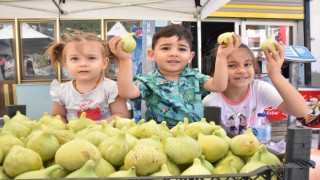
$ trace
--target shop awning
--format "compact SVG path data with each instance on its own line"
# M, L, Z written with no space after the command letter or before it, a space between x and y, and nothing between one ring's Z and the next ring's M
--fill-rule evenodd
M198 25L197 27L198 35L198 68L201 70L201 30L201 21L231 0L22 0L0 0L0 7L1 11L0 15L0 19L11 19L16 18L20 19L41 18L80 19L122 19L126 20L130 19L141 20L168 20L191 21L196 21Z
M170 20L197 21L197 14L199 14L200 19L203 19L220 8L221 6L230 1L231 0L23 0L25 1L17 0L0 0L0 7L1 11L0 18L59 18L96 19L128 19L151 20Z

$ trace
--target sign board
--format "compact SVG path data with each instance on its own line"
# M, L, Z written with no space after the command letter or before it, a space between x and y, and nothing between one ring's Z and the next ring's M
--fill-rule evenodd
M298 62L303 63L312 62L316 61L316 59L306 47L302 46L285 46L285 51L284 55L285 61L294 62Z
M298 89L301 95L302 94L306 101L309 109L309 112L307 118L301 118L297 120L303 125L312 128L320 128L320 87L318 88L298 88Z

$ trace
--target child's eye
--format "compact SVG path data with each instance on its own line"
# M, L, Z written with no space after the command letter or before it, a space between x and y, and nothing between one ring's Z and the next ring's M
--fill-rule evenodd
M97 58L95 57L90 57L87 59L91 60L95 60Z
M169 50L171 48L167 47L162 47L161 50Z
M179 48L179 51L187 51L189 49L185 48Z
M77 57L73 57L69 59L72 61L77 61L79 59Z
M234 64L228 64L228 68L235 68L237 66Z
M252 66L252 64L251 63L247 63L243 66L248 67Z

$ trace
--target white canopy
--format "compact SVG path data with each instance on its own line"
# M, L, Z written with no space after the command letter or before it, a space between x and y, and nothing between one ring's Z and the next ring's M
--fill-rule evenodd
M108 36L120 36L125 35L129 33L130 32L126 31L125 27L118 21L117 21L108 32Z
M206 17L217 10L222 6L231 0L0 0L0 10L1 8L0 18L8 19L13 18L49 18L72 19L120 19L151 20L168 20L191 21L197 21L198 41L198 67L201 72L201 20L205 19Z
M128 19L151 20L172 20L193 21L197 21L197 15L198 13L201 20L205 18L210 14L214 12L230 0L0 0L0 10L1 8L0 18L58 18L60 14L60 18L103 19Z
M50 37L35 30L25 23L23 23L22 26L22 35L24 39L35 38L50 38ZM13 37L13 31L12 26L8 26L0 30L0 39L12 39Z

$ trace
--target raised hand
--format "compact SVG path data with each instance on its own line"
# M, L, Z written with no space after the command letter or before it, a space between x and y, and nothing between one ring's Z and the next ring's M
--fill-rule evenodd
M267 46L267 48L264 52L266 58L267 64L266 63L267 73L270 78L272 76L281 74L281 68L283 64L284 60L284 46L282 42L281 41L279 42L274 42L274 46L275 46L277 50L273 49L271 46Z
M241 37L237 34L233 33L232 37L228 37L228 41L227 45L223 44L220 45L218 49L217 56L224 57L226 58L227 57L232 53L234 49L236 49L241 45L242 41Z
M123 43L125 42L121 41L121 37L120 36L116 36L112 38L109 42L109 47L112 53L121 61L128 60L128 61L131 60L131 53L129 53L123 50L122 47L125 44Z

